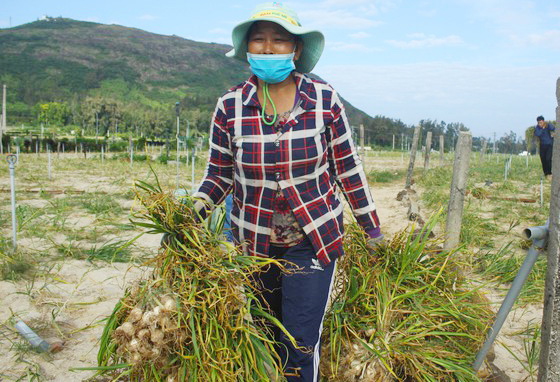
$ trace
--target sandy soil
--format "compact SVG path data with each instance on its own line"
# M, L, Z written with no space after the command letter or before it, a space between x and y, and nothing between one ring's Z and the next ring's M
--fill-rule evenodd
M0 310L0 348L0 380L26 380L81 381L93 375L92 371L72 371L71 368L96 366L98 344L104 325L103 319L108 316L128 285L147 271L138 266L120 263L91 262L71 259L52 263L48 261L39 264L40 270L35 278L15 281L0 281L0 300L4 306ZM385 235L389 237L407 227L411 223L406 219L408 205L396 200L396 195L404 188L401 183L376 184L372 189ZM55 188L88 192L124 193L132 184L132 180L116 181L97 174L78 174L59 171ZM506 344L521 357L523 346L514 334L526 329L529 323L540 323L540 307L528 307L524 309L516 309L509 317L498 341ZM13 324L19 319L23 320L49 342L65 341L62 350L53 354L41 354L31 351L13 328ZM506 372L512 381L523 381L528 375L519 362L502 346L498 344L496 351L495 365ZM405 158L397 160L372 156L368 158L367 169L400 170L408 165ZM72 211L65 222L74 229L86 229L95 223L95 216ZM160 238L153 235L146 235L138 240L137 252L152 253L157 250ZM45 239L22 238L18 245L31 251L50 251L49 243ZM44 207L46 202L26 193L18 202L39 208ZM504 293L495 293L488 296L498 309ZM52 235L51 240L59 243L68 239L62 234ZM126 200L121 202L126 209L131 207L131 202ZM9 235L7 227L0 227L5 238ZM105 235L104 240L123 236ZM126 231L125 236L132 237L136 233ZM423 216L428 217L426 211L420 211ZM5 184L6 176L0 180ZM122 222L128 221L124 215Z

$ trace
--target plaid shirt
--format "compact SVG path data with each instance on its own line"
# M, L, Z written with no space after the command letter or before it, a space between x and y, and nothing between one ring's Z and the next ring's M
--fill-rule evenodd
M263 123L261 119L261 107L257 95L257 78L253 76L243 83L229 90L218 101L211 126L209 159L205 175L194 196L203 199L210 204L220 204L233 186L233 205L231 215L232 228L235 240L242 243L245 253L261 256L268 256L275 194L279 184L299 224L310 239L321 264L326 265L343 254L343 206L339 199L337 189L341 189L347 199L358 222L366 232L379 229L379 222L363 168L352 140L348 122L343 105L338 95L330 85L300 73L294 72L300 100L278 136L274 128Z

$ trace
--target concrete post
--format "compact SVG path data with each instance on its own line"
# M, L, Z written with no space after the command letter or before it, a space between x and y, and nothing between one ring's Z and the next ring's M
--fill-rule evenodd
M395 136L393 133L392 138L392 151L394 151L395 147Z
M443 166L444 164L444 154L445 150L444 143L444 136L442 133L439 138L440 161L440 166Z
M479 162L482 163L484 162L484 158L486 153L487 145L487 140L485 139L483 139L483 143L479 158Z
M432 132L430 131L431 132L427 132L426 142L425 145L425 158L424 169L426 172L429 168L430 155L431 151L432 137Z
M364 125L362 124L360 124L359 128L360 140L361 152L362 162L363 160L365 165L365 136Z
M558 360L560 356L560 274L559 270L560 248L560 146L557 141L553 148L551 197L549 221L548 254L547 269L545 285L544 307L541 330L541 345L538 382L556 382L560 380L560 364ZM560 126L560 76L557 81L556 94L558 105L556 109L556 126Z
M6 113L6 86L4 83L3 87L2 106L2 116L0 122L0 154L3 154L4 151L3 146L3 133L6 129L7 124L6 119L7 118Z
M360 123L359 130L360 137L361 155L362 165L365 172L367 173L366 166L366 160L365 141L365 132L364 125Z
M415 128L413 138L412 146L410 152L410 158L405 187L405 188L409 188L411 186L416 154L417 150L418 142L421 128L419 124Z
M466 189L472 143L472 136L470 132L461 131L459 137L455 153L452 182L450 192L450 196L446 226L444 249L449 250L455 248L459 245L465 194Z

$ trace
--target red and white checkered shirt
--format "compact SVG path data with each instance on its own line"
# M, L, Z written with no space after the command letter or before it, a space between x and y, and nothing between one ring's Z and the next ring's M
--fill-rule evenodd
M343 207L337 193L339 186L346 197L359 224L368 232L379 229L379 221L363 168L354 145L344 107L336 91L329 85L306 75L294 72L300 100L285 124L279 136L273 127L262 124L260 103L257 96L257 78L253 76L243 83L229 90L218 100L211 127L209 159L205 175L194 196L216 205L222 202L233 186L233 205L231 217L233 235L249 255L267 256L269 251L274 198L279 185L300 225L313 244L318 259L324 266L343 254Z

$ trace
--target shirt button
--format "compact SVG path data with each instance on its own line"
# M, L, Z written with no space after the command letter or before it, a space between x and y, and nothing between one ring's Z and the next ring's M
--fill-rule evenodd
M275 146L278 147L279 147L280 143L279 141L275 141Z
M276 175L276 179L279 180L281 179L280 172L276 172L275 175Z

